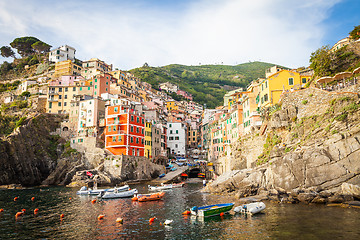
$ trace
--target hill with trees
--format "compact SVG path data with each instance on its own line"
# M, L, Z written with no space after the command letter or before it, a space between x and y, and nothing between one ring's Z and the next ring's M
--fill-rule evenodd
M233 66L225 65L210 65L188 66L176 64L173 64L161 67L151 67L146 64L142 67L131 70L129 71L142 80L151 84L153 88L158 89L160 83L166 82L170 82L178 85L180 89L188 92L193 95L194 101L204 105L205 103L208 108L214 108L217 106L222 105L224 94L228 91L239 88L245 88L253 80L265 76L265 69L274 66L274 64L262 62L251 62Z

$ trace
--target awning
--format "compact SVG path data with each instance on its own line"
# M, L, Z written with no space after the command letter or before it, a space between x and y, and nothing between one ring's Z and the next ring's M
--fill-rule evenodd
M326 83L332 82L334 79L333 77L325 76L327 77L322 77L317 80L317 83L321 84Z
M334 76L334 80L341 80L351 77L353 73L351 72L343 72L339 73Z

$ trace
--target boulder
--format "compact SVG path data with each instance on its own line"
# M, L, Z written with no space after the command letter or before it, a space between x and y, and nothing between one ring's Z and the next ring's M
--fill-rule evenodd
M357 198L360 198L360 186L352 184L347 183L343 183L341 186L341 193L345 195L351 195Z
M327 201L327 199L318 195L319 196L317 196L310 202L312 203L321 204L325 204Z
M316 196L314 193L300 193L299 195L298 193L297 199L301 202L308 203L312 201Z

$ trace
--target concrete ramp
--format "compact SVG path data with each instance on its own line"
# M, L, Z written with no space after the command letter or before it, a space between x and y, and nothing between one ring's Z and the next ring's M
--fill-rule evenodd
M177 170L168 172L163 178L157 178L151 181L153 183L165 183L170 182L177 178L180 175L187 170L188 170L188 166L180 166L182 167L177 167Z

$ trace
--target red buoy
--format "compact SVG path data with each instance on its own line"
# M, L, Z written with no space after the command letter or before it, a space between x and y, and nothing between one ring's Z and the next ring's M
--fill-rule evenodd
M31 201L34 201L35 199L35 197L33 197L32 196Z
M16 197L15 196L14 201L17 201L18 199L18 197Z
M3 212L4 210L5 209L0 209L0 212Z
M93 204L96 203L96 199L94 199L90 202Z
M34 208L34 214L37 214L39 210L37 207L35 210Z
M188 210L186 211L185 211L181 214L186 215L190 215L191 213L192 212Z
M154 221L156 218L157 217L153 217L149 219L149 223L155 222Z
M26 211L26 209L22 209L22 212L25 213Z
M220 214L221 217L225 215L224 214L222 211Z
M102 220L105 216L106 215L99 215L98 218L98 220Z
M22 213L24 212L17 212L15 215L16 218L24 214Z
M64 214L61 214L60 217L60 219L63 219L64 218Z

